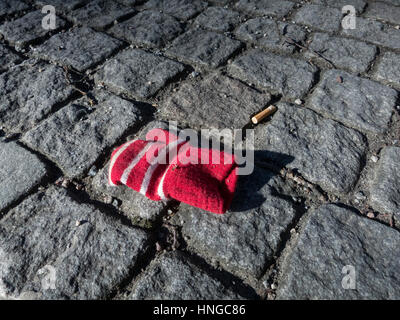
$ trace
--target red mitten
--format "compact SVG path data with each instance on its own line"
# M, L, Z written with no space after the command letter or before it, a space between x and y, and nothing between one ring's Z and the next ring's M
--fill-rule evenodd
M175 134L162 129L153 129L146 135L146 141L138 140L128 142L116 149L112 154L109 172L110 185L124 184L154 200L162 200L172 198L196 207L216 213L224 213L229 207L233 198L237 180L237 166L233 155L207 148L198 148L183 140L179 140ZM210 159L208 163L202 164L200 159ZM159 159L167 160L160 163Z

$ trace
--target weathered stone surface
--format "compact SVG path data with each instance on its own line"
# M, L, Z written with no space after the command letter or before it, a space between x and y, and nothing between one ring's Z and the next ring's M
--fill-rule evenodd
M19 0L1 0L0 3L0 18L6 15L12 14L20 11L25 10L29 8L28 5L23 2Z
M34 54L42 58L75 68L79 71L82 71L89 68L105 59L113 53L118 48L122 45L122 42L109 36L86 27L75 28L67 32L55 35L35 50Z
M90 205L79 203L70 197L64 189L52 188L44 193L40 192L31 196L10 212L0 223L0 258L2 262L0 266L0 297L21 298L27 297L41 299L84 299L107 298L114 288L127 278L141 256L147 251L148 247L149 236L142 230L126 226L107 216ZM80 221L80 225L76 226L76 221ZM53 278L55 283L50 283Z
M213 278L190 261L187 256L179 252L167 253L157 257L150 265L140 277L135 284L130 299L141 300L145 299L158 300L212 300L241 299L242 297L228 289L219 281Z
M366 3L364 0L312 0L313 3L328 6L337 8L342 9L345 5L350 5L354 7L358 13L362 12L365 7Z
M25 194L30 191L33 187L39 183L46 173L45 167L36 156L24 149L14 142L6 143L0 142L0 211L4 209Z
M196 18L195 23L209 29L214 31L218 31L222 32L229 31L240 21L240 15L236 12L224 8L218 7L211 7L207 9Z
M103 29L114 22L120 18L128 15L134 12L134 9L120 4L114 1L100 0L96 0L90 2L83 7L76 10L71 11L67 16L76 23L92 27L96 29Z
M321 5L308 4L301 7L294 17L295 22L311 26L317 29L330 32L338 31L341 25L342 15L341 11L335 8L326 7Z
M400 0L383 0L381 1L392 5L399 6L400 6Z
M373 21L366 19L358 17L356 21L356 29L346 29L342 30L342 34L355 37L363 41L367 41L371 42L375 44L382 45L394 49L400 49L400 30L398 30L382 23L377 21Z
M168 50L168 52L192 63L200 64L200 65L212 67L217 67L228 59L235 51L241 47L241 42L232 39L220 34L214 32L198 30L191 30L183 34L173 41L172 45Z
M249 122L250 116L264 109L266 105L270 100L270 94L262 94L255 90L244 85L238 81L218 74L212 74L200 82L191 84L183 84L178 91L169 98L164 105L161 112L169 118L184 121L190 123L192 127L205 126L209 128L227 129L241 129Z
M199 13L207 7L207 3L203 1L179 0L150 0L145 3L143 7L149 9L147 8L151 8L159 10L165 13L173 16L181 20L187 20L191 18L195 15Z
M382 57L379 63L375 72L374 73L374 77L378 80L383 80L396 85L400 87L400 55L390 52L385 52Z
M267 150L277 153L273 155L266 154L263 158L281 164L287 159L288 155L295 158L285 166L295 169L309 181L319 185L326 190L334 192L347 192L356 182L360 173L362 160L367 148L364 136L356 131L345 127L331 120L322 118L312 111L287 104L278 103L278 110L269 124L257 126L255 133L255 150ZM258 161L262 160L260 155Z
M7 72L0 75L0 86L1 90L0 101L0 124L12 132L17 132L24 131L32 127L47 116L55 105L65 100L72 94L73 90L69 85L65 77L64 71L60 68L53 65L46 65L42 63L35 64L35 61L29 60L19 65L12 68Z
M320 207L314 212L302 231L294 248L284 263L284 280L278 285L277 299L400 299L400 279L398 271L400 266L400 235L398 231L366 218L360 216L351 210L331 204ZM355 273L355 289L343 289L342 282L348 283L344 277L349 277L348 271L342 269L346 266L353 266Z
M158 11L147 10L141 12L128 20L116 25L109 30L109 32L119 38L125 39L127 41L135 44L161 47L181 33L183 30L179 22L174 18L166 14L161 13Z
M190 248L200 255L211 261L217 262L225 269L240 277L254 279L261 276L268 262L276 252L282 236L295 217L295 210L290 202L274 195L273 188L282 182L280 178L274 176L271 172L256 167L254 172L247 176L240 176L235 197L230 210L221 216L182 204L177 217L183 225L182 232Z
M396 104L398 93L394 90L388 87L373 81L355 76L343 71L329 70L323 74L321 81L315 89L309 101L308 106L316 111L327 114L337 120L342 122L351 127L354 127L360 130L375 133L384 133L388 128L392 113ZM342 82L337 80L341 76Z
M254 84L259 87L270 90L273 93L278 93L283 95L287 98L299 98L305 95L312 87L314 74L318 69L304 61L272 54L253 49L235 60L228 66L228 70L231 75L249 83Z
M210 0L210 2L223 6L223 5L227 5L230 1L231 0Z
M400 188L399 184L400 178L400 147L385 147L381 152L379 163L375 172L375 176L371 184L370 194L371 196L371 204L373 208L382 213L391 213L396 215L400 220Z
M0 33L11 43L19 47L23 47L34 40L39 39L43 37L48 34L51 30L46 29L42 27L42 19L46 16L39 10L29 13L18 19L11 21L6 22L0 26ZM56 23L56 29L63 28L66 24L65 20L57 16Z
M236 5L236 9L242 10L249 13L260 15L274 15L278 17L282 17L286 15L293 7L294 3L289 1L275 0L240 0Z
M373 60L377 52L377 48L373 45L366 44L365 42L358 41L351 39L330 36L330 35L323 33L315 33L309 48L316 52L322 53L323 56L331 62L338 68L344 68L356 73L360 73L366 71L369 65ZM310 51L306 51L304 55L308 58L312 57L324 61L318 55L314 54Z
M262 17L248 20L235 31L235 35L241 40L253 42L262 47L289 52L294 52L295 46L285 41L291 39L301 43L305 40L306 34L305 30L300 26L293 24L286 23Z
M184 66L177 62L158 55L152 54L139 49L129 49L120 53L112 59L105 63L103 67L95 74L95 80L98 85L105 85L111 90L118 94L122 93L127 95L134 96L141 98L145 98L154 94L160 89L172 78L184 70Z
M93 186L96 191L116 198L123 201L122 210L128 214L128 216L133 218L138 217L144 219L153 221L159 218L166 206L166 202L160 201L154 201L149 199L137 192L123 185L117 187L109 185L108 178L109 162L104 168L100 170L93 180Z
M140 107L134 103L129 102L118 97L101 92L95 92L94 95L98 103L93 110L86 96L66 106L44 121L40 125L29 131L23 136L23 140L33 148L45 154L62 168L68 176L74 177L82 174L91 167L101 153L108 147L112 146L127 130L140 124L142 120Z
M0 44L0 72L5 70L11 66L18 63L22 61L21 57L14 53L10 50L5 47L4 45Z
M370 3L366 11L365 16L368 17L381 20L388 22L390 22L396 24L400 24L400 7L397 7L386 4L382 2L374 2Z
M140 3L141 2L143 1L141 0L118 0L116 1L120 3L128 6L132 6Z
M88 0L67 0L69 1L61 0L36 0L35 3L42 6L47 5L51 5L55 7L56 11L56 12L60 11L65 13L66 12L70 11L77 8L77 7L86 3L90 1Z

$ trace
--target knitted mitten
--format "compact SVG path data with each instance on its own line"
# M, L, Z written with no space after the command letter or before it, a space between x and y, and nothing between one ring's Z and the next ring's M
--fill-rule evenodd
M146 136L146 141L140 140L129 141L115 150L112 155L109 172L109 180L111 185L124 184L153 200L163 200L171 198L214 213L224 213L229 207L233 198L237 180L237 166L233 155L207 148L197 148L184 140L180 140L174 133L161 129L152 129ZM208 163L201 164L201 159L210 159Z

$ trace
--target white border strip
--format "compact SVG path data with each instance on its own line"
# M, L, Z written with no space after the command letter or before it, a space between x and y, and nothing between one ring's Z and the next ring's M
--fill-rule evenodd
M159 162L155 160L155 162L151 164L147 170L145 175L143 179L140 191L141 194L146 195L151 180L154 172L157 167L159 166ZM167 156L167 154L171 152L174 148L177 148L179 144L180 144L187 141L185 140L179 139L170 143L162 148L158 156L159 157L163 156L161 157ZM158 187L158 194L160 189L160 184L162 190L161 180L160 183ZM167 169L167 171L169 167L168 165ZM159 194L160 198L163 198L160 196Z
M131 172L133 169L141 159L143 156L149 149L154 143L155 142L149 142L134 158L131 162L129 166L125 169L120 179L121 183L126 184Z
M138 140L132 140L127 142L118 150L118 151L112 158L110 163L109 170L108 180L110 185L112 186L116 186L111 180L111 173L114 166L117 160L122 153L133 143Z

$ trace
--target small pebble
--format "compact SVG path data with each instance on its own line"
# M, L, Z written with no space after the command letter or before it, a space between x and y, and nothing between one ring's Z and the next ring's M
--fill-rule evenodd
M98 171L96 167L97 166L92 166L89 171L88 174L88 175L93 177L94 176L96 175Z
M267 294L267 299L271 300L275 300L276 296L276 295L270 292Z
M104 195L103 202L107 204L111 204L113 200L112 196L106 195L105 197Z
M337 79L336 79L338 83L342 83L343 82L343 78L340 76L338 76Z
M79 190L77 191L83 190L84 186L82 184L78 183L76 183L75 186L76 190Z
M64 188L68 188L71 182L69 179L63 179L61 186Z
M77 220L75 224L76 228L77 227L81 225L81 221Z
M301 99L296 99L295 102L295 104L300 105L303 103Z
M368 212L367 215L367 217L372 219L375 218L375 214L372 212Z
M277 288L276 284L272 283L271 285L271 289L274 290Z
M119 207L119 201L116 199L114 199L112 203L113 206L115 207Z
M156 242L156 251L158 252L162 251L163 248L162 247L160 243L158 242Z
M361 192L357 192L355 195L355 198L358 200L365 200L366 198L366 197L363 192L359 191Z
M372 162L376 163L378 161L378 157L376 155L372 155L374 156L370 156L372 157L370 158Z

